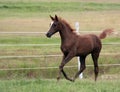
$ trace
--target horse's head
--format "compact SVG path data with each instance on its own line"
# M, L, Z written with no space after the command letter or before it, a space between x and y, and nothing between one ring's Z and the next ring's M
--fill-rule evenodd
M53 22L49 30L46 35L46 36L50 38L52 35L59 31L60 31L61 27L60 29L60 23L58 18L56 14L55 17L50 16L50 18L51 18Z

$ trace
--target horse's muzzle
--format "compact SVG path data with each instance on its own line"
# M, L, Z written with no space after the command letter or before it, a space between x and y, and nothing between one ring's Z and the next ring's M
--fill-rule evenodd
M51 34L49 32L45 35L49 38L51 37Z

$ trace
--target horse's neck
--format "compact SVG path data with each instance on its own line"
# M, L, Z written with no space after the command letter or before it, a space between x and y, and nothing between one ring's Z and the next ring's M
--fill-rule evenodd
M70 29L66 27L66 28L60 31L61 41L62 43L66 43L68 40L72 39L72 38L74 34Z

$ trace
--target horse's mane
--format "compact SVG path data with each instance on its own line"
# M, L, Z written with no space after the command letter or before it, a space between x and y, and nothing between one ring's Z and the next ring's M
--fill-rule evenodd
M67 21L61 18L59 18L59 21L67 26L71 31L75 31L70 25Z

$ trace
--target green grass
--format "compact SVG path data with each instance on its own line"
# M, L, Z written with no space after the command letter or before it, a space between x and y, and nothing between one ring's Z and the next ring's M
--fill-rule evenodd
M61 80L58 82L55 80L45 80L35 79L33 80L7 80L3 81L5 80L0 81L0 86L1 92L120 92L120 80L106 80L108 81L102 80L95 83L94 81L88 80L76 80L75 84L65 80Z
M1 36L0 39L0 44L56 44L60 43L60 38L58 37L54 37L50 39L49 39L44 35L42 36Z
M47 13L45 14L49 13L62 12L71 12L75 11L73 12L89 11L101 11L108 10L106 11L116 10L120 10L120 4L118 3L101 3L85 2L87 3L79 2L1 2L0 5L0 17L4 17L17 16L23 16L28 15L26 16L31 16L35 14L38 15L42 15L40 14Z
M16 36L11 36L7 35L9 36L3 35L1 36L0 37L0 44L60 44L60 40L61 40L59 36L55 37L54 36L51 38L50 39L45 36L46 35L38 36L23 36L25 35L21 36L23 35L19 36L20 35ZM120 41L120 37L116 36L118 37L108 37L102 40L102 43L119 43Z
M5 2L7 3L1 3L0 5L0 9L8 10L19 11L24 11L22 12L26 11L35 12L37 11L42 12L49 12L62 11L60 12L65 11L63 12L70 11L76 11L74 12L79 11L83 11L96 10L94 11L99 10L112 10L110 9L115 10L119 9L117 10L119 10L120 6L119 2L118 4L116 3L117 4L113 3L107 3L109 4L103 3L91 3L87 2L89 3L77 2L40 2L24 3L11 3L7 2L9 3Z

